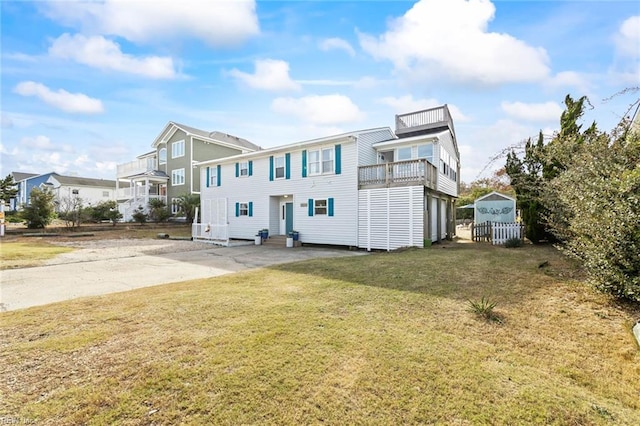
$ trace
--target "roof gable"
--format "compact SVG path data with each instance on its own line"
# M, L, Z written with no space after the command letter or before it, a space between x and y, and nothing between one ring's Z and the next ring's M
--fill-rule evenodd
M496 191L494 191L490 193L475 200L475 204L476 203L480 201L511 201L515 202L516 200L513 198L504 194L502 194Z
M252 143L245 139L218 131L210 132L170 121L154 141L152 145L155 148L161 143L168 141L171 136L178 128L188 135L193 136L206 142L216 143L221 145L243 150L244 151L253 151L260 150L261 147Z

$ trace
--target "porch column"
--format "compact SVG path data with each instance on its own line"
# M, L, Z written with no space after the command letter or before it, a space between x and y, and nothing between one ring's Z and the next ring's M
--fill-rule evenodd
M149 201L149 189L150 191L149 184L149 180L147 176L145 179L145 209L147 208Z

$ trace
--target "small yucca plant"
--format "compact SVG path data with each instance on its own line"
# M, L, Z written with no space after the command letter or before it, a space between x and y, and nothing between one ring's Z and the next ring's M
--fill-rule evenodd
M494 311L495 306L496 308L497 303L491 301L483 296L479 301L475 301L469 300L469 311L489 321L501 322L500 318Z

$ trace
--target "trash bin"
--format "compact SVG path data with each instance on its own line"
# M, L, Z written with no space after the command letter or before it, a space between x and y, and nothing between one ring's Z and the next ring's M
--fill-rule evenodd
M260 230L260 232L261 238L265 240L268 239L269 231L268 229L264 229Z
M259 234L255 236L255 245L261 245L262 239L261 235Z
M294 241L292 237L287 237L286 240L286 247L288 248L292 248L294 245L293 241Z
M299 239L299 232L297 231L292 231L289 233L289 237L292 237L294 241L298 241Z

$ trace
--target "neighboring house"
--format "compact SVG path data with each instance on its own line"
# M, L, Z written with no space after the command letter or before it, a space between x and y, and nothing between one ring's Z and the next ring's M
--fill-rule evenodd
M487 222L514 223L516 222L516 200L509 196L494 191L475 200L474 205L474 223L479 224Z
M135 210L141 205L147 212L149 200L158 198L164 201L173 215L178 212L176 201L182 194L200 194L200 180L197 162L235 155L259 150L259 147L244 139L216 131L208 132L174 122L169 122L151 145L153 150L138 157L133 162L117 165L117 197L119 208L125 221L130 221Z
M34 173L16 172L11 172L10 175L12 176L18 190L15 197L10 200L9 205L9 209L13 211L19 210L20 206L26 204L28 200L27 182L29 178L33 178L39 175Z
M103 201L115 200L115 193L116 181L110 180L98 179L74 176L67 176L52 172L38 175L29 173L14 172L13 175L19 190L16 201L16 206L18 209L22 206L30 204L30 196L33 188L48 189L52 191L55 195L55 200L59 203L65 198L81 198L83 206L87 206L94 205Z
M115 200L116 184L115 180L110 180L71 176L66 176L55 173L51 173L46 181L41 185L49 188L55 195L55 199L58 205L58 211L72 200L78 199L83 207L94 206L102 202Z
M405 246L422 246L454 234L454 204L458 193L459 157L453 124L448 109L446 105L437 108L396 116L396 133L387 127L352 132L199 163L201 175L201 221L193 226L193 238L226 245L230 239L254 239L258 230L266 228L271 235L285 235L294 230L299 232L300 240L304 243L342 245L372 249L394 249Z

